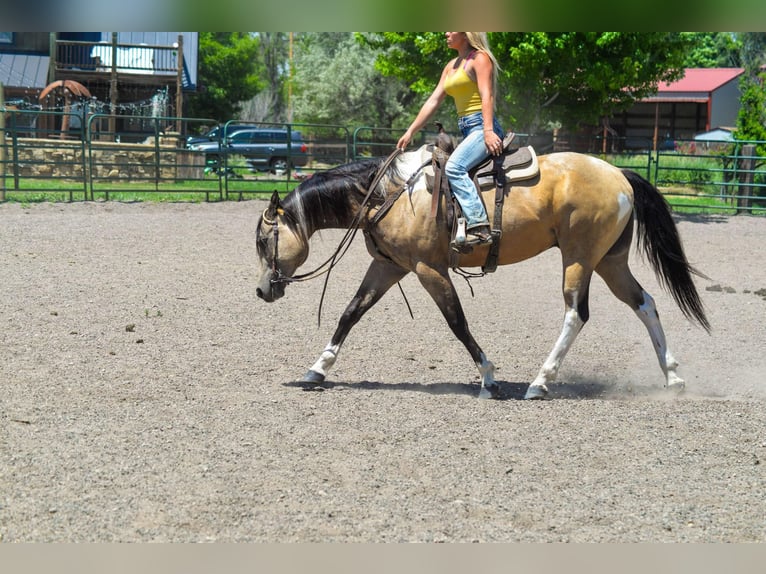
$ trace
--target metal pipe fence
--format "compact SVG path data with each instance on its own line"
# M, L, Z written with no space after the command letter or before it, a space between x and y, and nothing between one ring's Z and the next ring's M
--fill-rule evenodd
M53 201L163 199L190 201L216 201L269 196L275 190L284 195L314 173L361 158L387 156L401 136L401 130L364 126L351 129L347 126L304 123L227 122L203 152L189 143L217 123L210 119L88 113L87 107L74 112L2 109L5 127L0 136L0 201ZM657 185L676 211L766 214L766 173L765 162L766 142L677 140L663 143L659 150L651 150L651 142L615 138L560 141L548 135L516 134L515 144L533 145L539 154L569 149L599 156L619 167L633 169ZM227 134L249 129L261 131L276 130L286 134L285 151L275 155L275 162L258 161L227 141ZM420 131L411 147L435 141L436 131Z

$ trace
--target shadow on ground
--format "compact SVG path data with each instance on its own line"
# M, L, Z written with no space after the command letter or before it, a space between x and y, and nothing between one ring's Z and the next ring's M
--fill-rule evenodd
M678 392L657 386L638 387L630 385L616 385L601 381L585 380L555 383L549 385L548 400L620 400L639 399L670 400L681 397L690 398L724 398L721 396L691 394L686 391ZM358 382L328 381L319 384L300 381L283 382L284 386L297 388L307 392L321 392L334 389L419 392L437 395L449 394L478 396L480 388L478 383L456 383L452 382L420 383L390 383L363 380ZM523 400L530 383L497 381L500 388L498 400Z

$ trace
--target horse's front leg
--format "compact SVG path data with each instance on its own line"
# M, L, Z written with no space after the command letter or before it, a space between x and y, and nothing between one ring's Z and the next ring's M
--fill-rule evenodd
M329 370L334 364L341 347L351 329L371 307L375 305L386 292L409 272L390 261L376 259L371 263L357 292L343 313L331 340L323 351L318 359L304 376L302 382L319 384L324 381Z
M498 398L500 389L494 379L494 365L487 358L470 333L465 315L453 284L446 269L441 271L421 263L415 270L421 283L431 296L441 311L453 333L464 345L469 352L479 370L482 382L479 398Z

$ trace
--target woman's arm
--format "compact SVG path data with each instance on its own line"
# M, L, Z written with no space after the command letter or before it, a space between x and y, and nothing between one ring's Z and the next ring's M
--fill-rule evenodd
M446 95L444 88L445 79L448 70L454 62L453 60L444 68L439 82L429 97L423 105L415 118L405 133L399 140L397 144L397 148L404 150L410 143L415 134L422 128L433 115L444 100Z
M473 59L473 63L472 70L475 76L482 103L482 110L485 145L492 155L497 155L502 152L502 143L498 135L494 133L493 126L494 110L493 73L493 64L490 58L483 52L478 52Z

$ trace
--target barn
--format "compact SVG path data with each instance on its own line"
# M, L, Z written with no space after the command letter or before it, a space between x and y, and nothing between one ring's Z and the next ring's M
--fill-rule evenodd
M656 149L671 146L675 140L691 140L698 134L709 131L720 126L736 126L740 104L739 80L744 72L744 68L690 68L685 70L685 76L674 82L660 84L656 94L642 100L610 121L611 127L625 139L625 147L629 149Z

